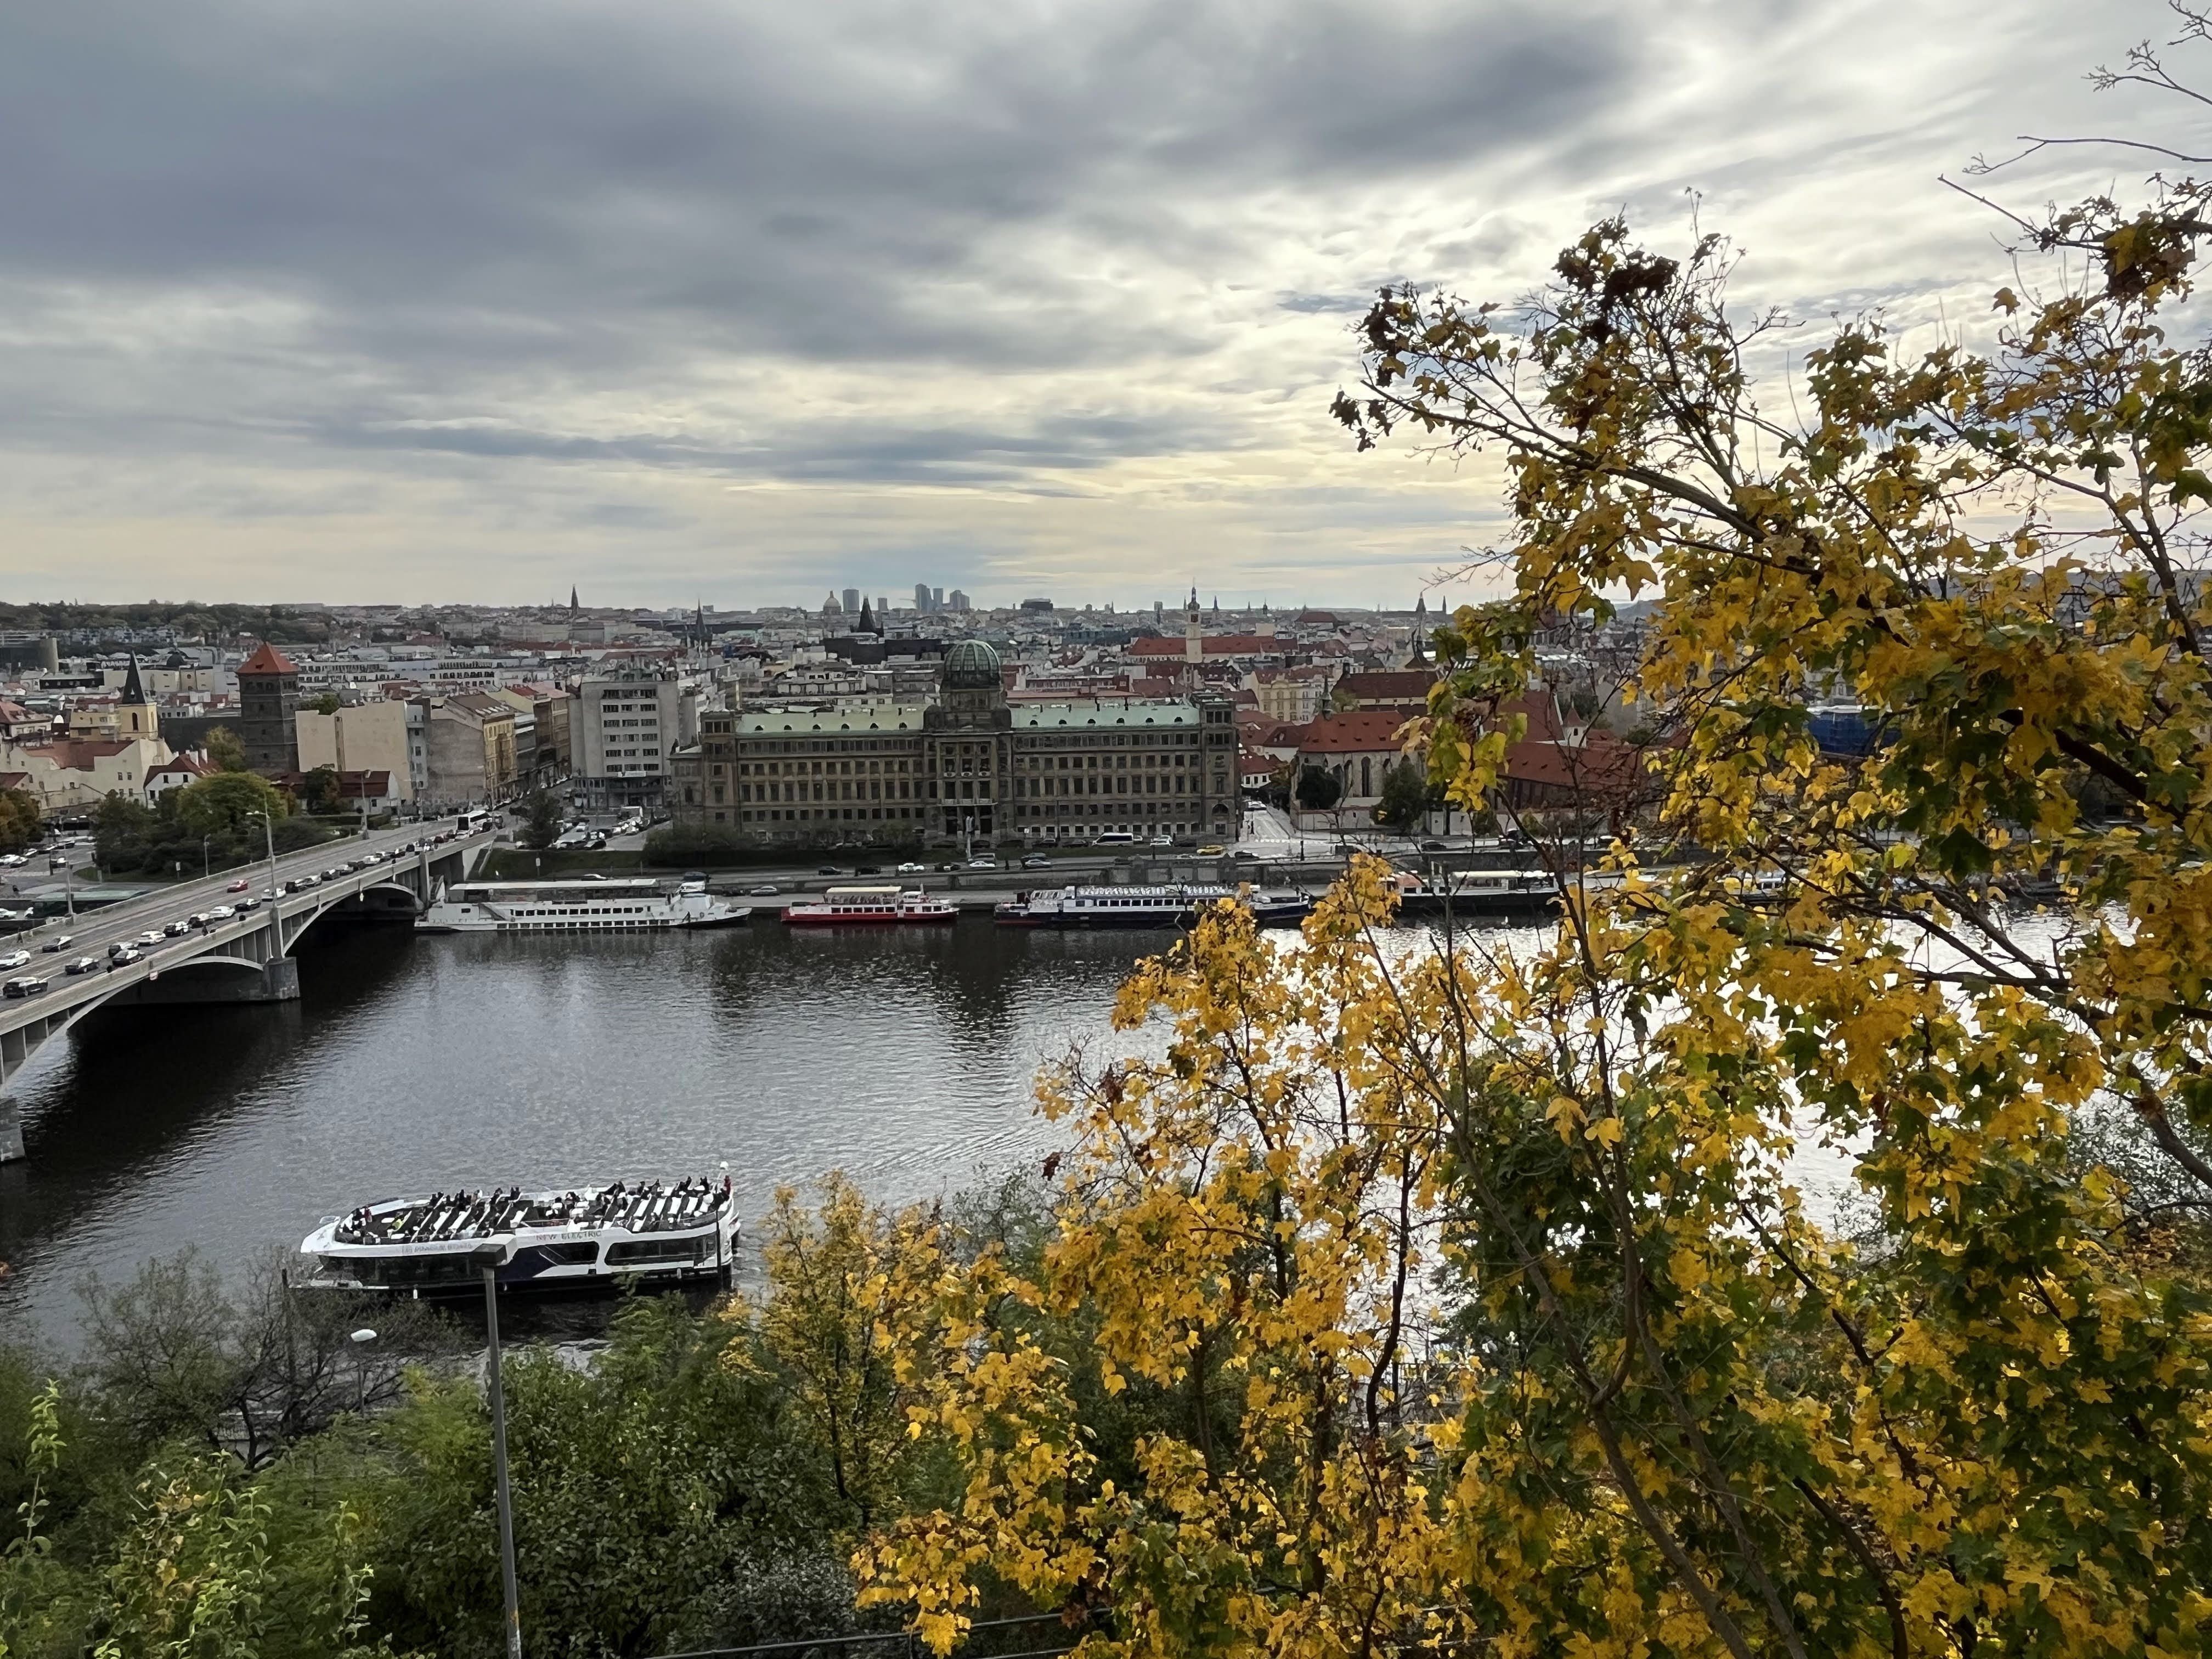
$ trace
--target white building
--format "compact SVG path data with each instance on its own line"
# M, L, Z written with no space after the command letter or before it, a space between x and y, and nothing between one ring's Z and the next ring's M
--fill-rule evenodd
M635 805L658 807L666 800L673 751L697 741L699 690L690 679L672 670L629 667L588 674L579 683L570 709L574 799L586 806L601 808Z

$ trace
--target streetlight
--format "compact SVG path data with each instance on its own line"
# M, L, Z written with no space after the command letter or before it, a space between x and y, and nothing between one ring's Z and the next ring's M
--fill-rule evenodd
M264 823L270 883L269 900L271 925L271 937L278 955L283 953L283 940L281 928L280 884L277 880L276 857L273 844L273 820L266 810L249 808L245 816L247 819L258 818Z
M209 850L211 836L203 836L203 850L204 879L207 878L211 873L211 866L210 861Z
M507 1249L497 1242L477 1245L469 1258L483 1270L489 1346L489 1386L495 1443L495 1487L506 1615L506 1648L508 1659L521 1659L522 1652L515 1566L500 1346L496 1307L495 1269L503 1262Z
M378 1334L374 1328L365 1328L351 1331L349 1340L356 1345L357 1373L357 1415L365 1415L366 1345L376 1340Z

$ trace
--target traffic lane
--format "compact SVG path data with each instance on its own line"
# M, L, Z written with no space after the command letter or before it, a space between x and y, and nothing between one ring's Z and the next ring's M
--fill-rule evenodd
M180 911L187 915L222 901L231 884L242 878L250 882L250 890L258 890L269 884L269 866L264 860L151 891L138 897L86 914L100 917L104 927L135 922L144 916ZM422 837L418 825L374 832L366 840L353 837L277 856L277 878L283 882L359 858L368 853L389 851ZM46 918L35 927L15 937L35 939L58 925L67 931L69 917ZM449 841L435 852L482 843L494 832L484 830Z
M167 889L118 906L105 907L79 918L76 929L68 928L66 918L58 918L40 928L12 937L32 942L27 947L42 955L47 927L58 924L75 943L83 943L82 955L103 952L115 941L135 943L143 933L163 931L168 924L233 901L228 884L241 877L239 870L223 872L224 881L209 878L179 888ZM389 846L363 845L357 842L330 843L279 859L277 879L285 883L331 868L333 852L345 850L351 857L336 860L342 863L406 843L407 837L392 835ZM483 832L428 848L431 857L440 856L486 838ZM249 893L267 892L269 878L265 864L253 869ZM245 918L257 926L265 920L266 900ZM378 878L374 870L355 872L371 884Z
M12 1028L17 1012L27 1018L42 1018L102 997L113 989L113 975L123 971L136 980L153 977L172 963L163 959L169 952L181 949L186 953L174 961L188 961L204 952L208 946L248 934L268 925L267 902L254 909L174 935L149 926L139 933L162 932L160 940L140 944L136 934L119 939L141 952L137 961L119 964L106 955L106 946L76 945L55 958L33 956L31 963L0 969L0 981L32 976L49 981L45 989L21 996L0 997L0 1027ZM74 976L66 972L66 962L82 957L99 957L100 965ZM351 892L376 883L377 871L354 872L351 883L341 883Z

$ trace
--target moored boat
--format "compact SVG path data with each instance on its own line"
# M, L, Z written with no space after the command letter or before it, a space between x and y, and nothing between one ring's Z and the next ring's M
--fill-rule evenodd
M1288 890L1267 891L1218 884L1179 884L1168 885L1077 885L1021 893L994 908L994 921L1004 926L1075 927L1177 927L1194 922L1202 908L1226 898L1245 902L1262 926L1296 926L1310 912L1311 902L1303 894Z
M903 889L895 884L831 886L817 899L799 899L783 909L782 921L793 926L860 926L942 923L957 921L959 912L956 903L919 889Z
M750 909L709 894L702 878L687 878L672 890L650 878L531 881L465 882L439 888L415 927L422 932L645 931L723 927L745 922Z
M444 1192L366 1205L342 1217L328 1218L301 1243L301 1252L312 1264L295 1282L305 1287L432 1297L480 1293L482 1267L475 1253L489 1246L500 1289L571 1292L612 1288L626 1283L672 1284L725 1278L735 1255L738 1231L729 1180L716 1184L701 1178L524 1194L518 1187L486 1192Z

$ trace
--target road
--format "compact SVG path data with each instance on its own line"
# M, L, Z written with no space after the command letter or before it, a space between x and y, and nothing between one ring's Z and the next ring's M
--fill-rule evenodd
M268 891L271 866L261 861L153 890L137 898L81 913L73 920L64 916L45 919L37 927L0 939L0 950L31 951L32 965L0 972L0 979L21 974L58 975L62 963L82 954L105 957L111 942L133 940L142 933L162 931L169 922L235 902L240 896L228 890L234 882L247 880L254 895ZM345 838L276 857L276 880L286 883L374 854L388 854L405 845L454 830L452 822L434 820ZM492 831L483 830L451 843L476 847L489 843ZM266 916L259 909L237 920L243 927L260 927ZM166 939L161 950L194 943L196 935ZM69 939L65 949L47 950L58 938Z

